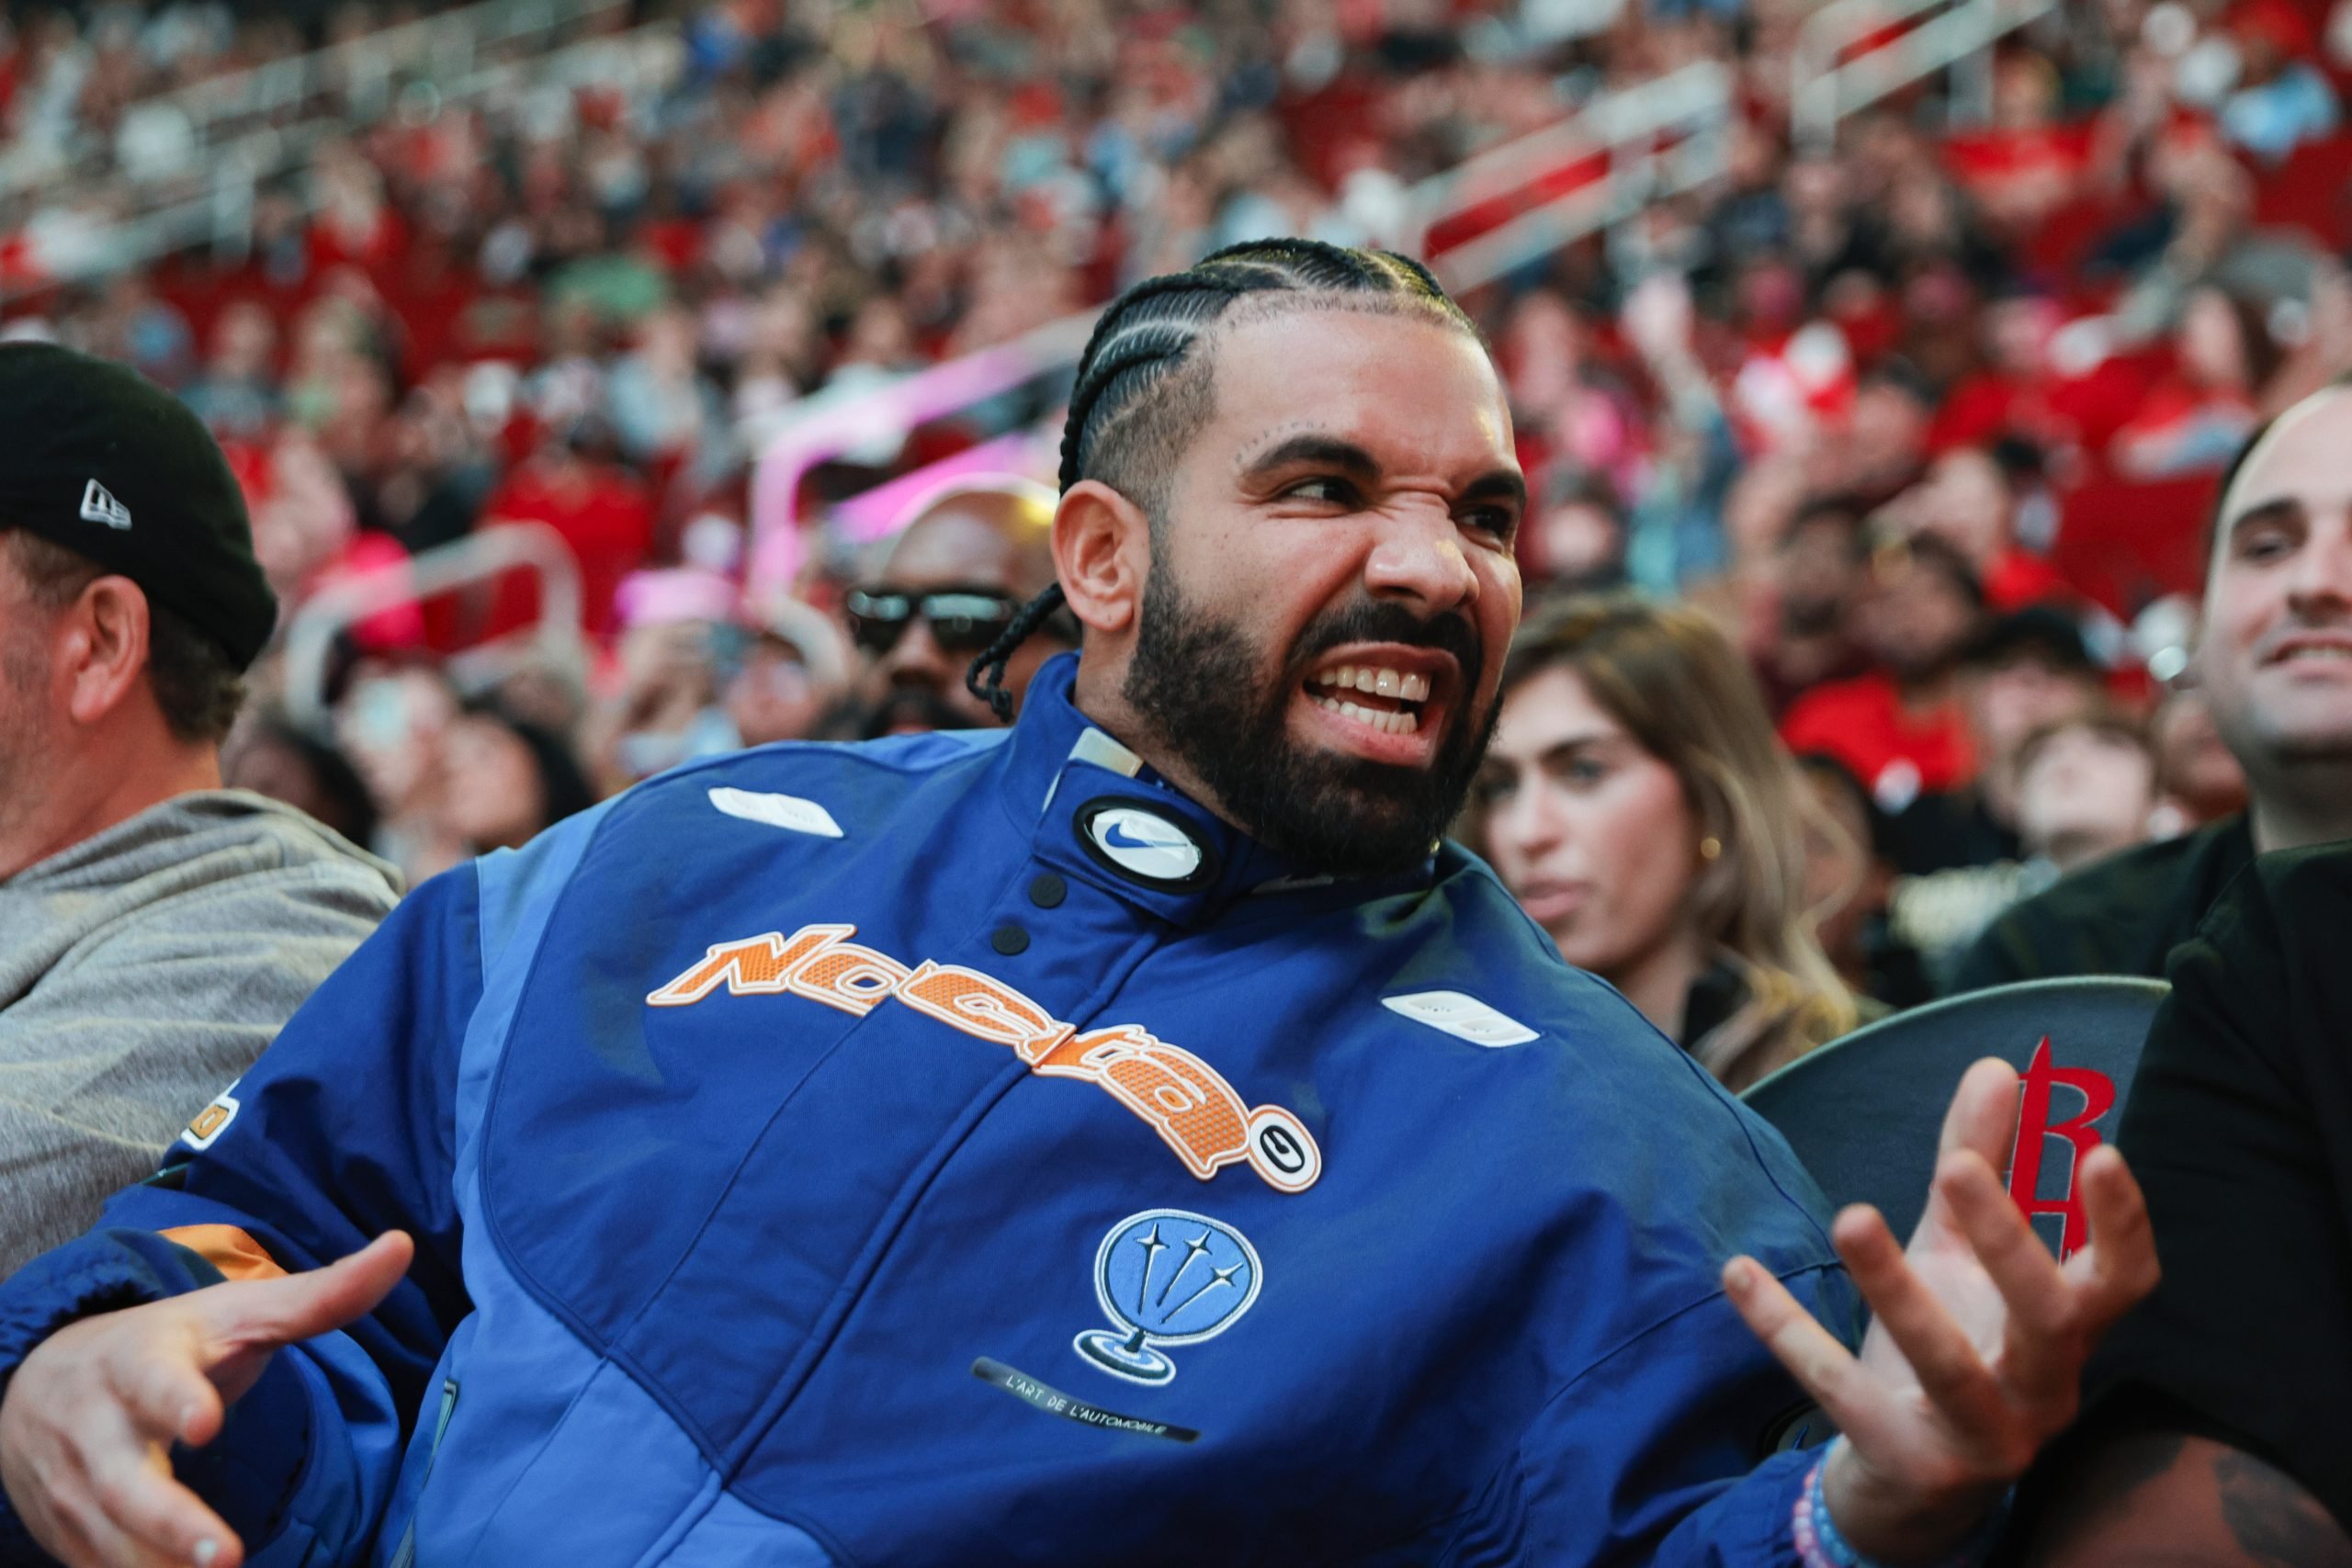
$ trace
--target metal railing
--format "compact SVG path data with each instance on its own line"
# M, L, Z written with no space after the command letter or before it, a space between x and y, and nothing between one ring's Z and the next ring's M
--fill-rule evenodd
M1425 241L1431 229L1493 198L1515 196L1564 164L1599 151L1609 164L1593 186L1517 214L1497 228L1430 258L1442 279L1457 290L1485 282L1557 245L1628 216L1647 199L1690 188L1722 171L1732 98L1730 74L1718 65L1703 62L1599 99L1571 118L1478 155L1413 188L1417 231ZM801 484L812 468L879 439L896 438L1076 365L1098 312L1090 310L1042 327L1013 342L940 365L844 401L813 403L790 416L757 457L752 486L748 589L755 594L788 589L810 557L797 500ZM847 544L865 543L888 532L898 514L897 501L928 488L928 482L987 464L1011 468L1034 457L1035 434L1016 433L922 470L888 482L836 508L832 522Z
M1792 52L1792 131L1800 147L1824 152L1834 145L1839 123L1846 118L1940 70L1955 69L1964 75L1956 96L1969 104L1973 118L1990 117L1992 46L2001 38L2056 10L2059 0L1830 0L1803 24Z
M329 118L368 121L390 110L397 89L413 79L439 83L466 78L489 62L511 59L514 51L541 54L577 34L612 31L628 14L629 0L481 0L297 55L229 72L130 103L122 112L125 126L169 116L186 134L185 153L161 167L145 166L145 157L122 136L86 131L64 148L23 141L0 152L0 197L119 174L135 180L166 179L206 167L215 148L261 128Z
M199 179L138 184L129 193L130 208L119 213L92 217L70 255L33 257L40 265L32 276L0 281L0 300L58 283L106 276L206 242L233 257L249 243L254 211L262 186L307 167L323 144L349 133L350 123L332 113L289 126L263 126L209 152ZM443 108L506 98L534 89L598 85L633 93L669 83L682 66L683 46L673 24L663 22L571 43L545 55L509 61L475 61L464 74L434 83ZM306 211L314 210L322 194L306 184L292 194Z
M1660 77L1603 95L1566 118L1478 154L1413 186L1411 198L1419 250L1447 288L1457 291L1477 287L1581 237L1630 218L1648 202L1693 188L1724 173L1736 85L1728 70L1714 62L1699 62ZM1481 233L1431 252L1430 243L1448 225L1496 204L1518 209ZM1541 195L1544 180L1586 162L1595 164L1592 176L1563 193Z
M285 704L290 721L311 733L325 735L332 722L325 690L335 638L341 632L373 616L521 570L530 571L538 582L538 621L533 626L460 651L445 663L460 687L485 685L494 671L533 660L583 676L589 665L580 568L571 547L554 528L540 523L496 523L447 545L329 583L302 603L288 625L285 638Z
M909 519L914 505L951 481L969 477L1015 475L1052 486L1057 465L1059 420L1051 423L1017 430L946 457L851 497L832 509L829 521L838 538L852 547L865 546L897 532Z
M798 515L798 492L803 479L815 467L882 439L903 438L923 424L958 413L1076 365L1099 311L1089 310L1049 323L1008 343L941 364L852 399L810 409L788 421L761 452L752 476L747 590L754 595L790 590L808 555Z

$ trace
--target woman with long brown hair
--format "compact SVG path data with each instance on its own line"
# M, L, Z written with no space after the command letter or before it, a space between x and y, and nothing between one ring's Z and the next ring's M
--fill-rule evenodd
M1475 791L1466 836L1487 854L1508 887L1572 963L1606 978L1727 1087L1738 1089L1855 1023L1857 1004L1821 950L1806 910L1806 829L1819 811L1775 733L1751 673L1727 638L1698 611L1611 594L1570 600L1533 617L1511 645L1497 734Z

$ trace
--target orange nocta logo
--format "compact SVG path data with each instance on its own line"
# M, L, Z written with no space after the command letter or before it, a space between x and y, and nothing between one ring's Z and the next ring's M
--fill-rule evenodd
M1320 1149L1297 1116L1278 1105L1250 1108L1229 1083L1202 1058L1130 1024L1080 1032L1010 986L973 969L925 961L913 968L852 941L854 925L814 923L789 935L772 932L708 947L705 958L646 998L654 1008L693 1006L722 989L732 996L792 994L862 1017L887 1000L895 1001L978 1039L1011 1049L1036 1074L1091 1081L1154 1129L1197 1179L1207 1180L1225 1166L1246 1162L1268 1185L1286 1193L1303 1192L1320 1178Z
M2061 1217L2063 1227L2059 1255L2062 1261L2080 1249L2088 1239L2088 1226L2078 1182L2083 1160L2103 1141L2093 1124L2112 1107L2118 1095L2112 1078L2093 1069L2059 1067L2052 1060L2049 1038L2041 1038L2023 1077L2018 1127L2008 1185L2011 1197L2030 1221L2046 1213ZM2038 1194L2042 1166L2049 1138L2062 1139L2072 1146L2072 1161L2063 1199L2044 1199ZM2084 1096L2085 1104L2070 1117L2054 1123L2051 1121L2052 1090L2058 1085L2073 1089Z

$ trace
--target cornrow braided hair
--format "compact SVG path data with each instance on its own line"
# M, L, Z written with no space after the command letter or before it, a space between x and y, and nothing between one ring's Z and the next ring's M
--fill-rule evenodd
M1280 239L1243 243L1219 250L1183 272L1148 278L1123 293L1102 312L1080 359L1060 447L1058 486L1065 492L1085 478L1101 478L1160 391L1193 365L1193 350L1237 299L1258 294L1389 296L1405 308L1422 310L1476 335L1475 326L1421 264L1393 253L1346 248L1311 240ZM1003 721L1012 717L1012 697L1001 685L1006 666L1022 643L1066 602L1057 582L1030 601L967 671L967 686ZM1124 474L1123 493L1141 487ZM1182 423L1183 411L1169 411L1168 419ZM1156 496L1134 496L1149 504Z

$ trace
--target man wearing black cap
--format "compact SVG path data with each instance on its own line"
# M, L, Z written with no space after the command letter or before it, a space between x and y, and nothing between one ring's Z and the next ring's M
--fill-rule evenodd
M243 701L242 675L271 635L277 606L254 558L241 494L219 451L194 415L130 370L51 345L18 343L0 351L0 1273L87 1225L107 1194L147 1174L165 1144L254 1057L309 992L371 931L399 896L394 873L290 807L221 787L217 749Z

